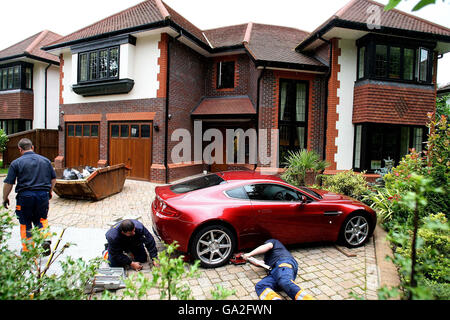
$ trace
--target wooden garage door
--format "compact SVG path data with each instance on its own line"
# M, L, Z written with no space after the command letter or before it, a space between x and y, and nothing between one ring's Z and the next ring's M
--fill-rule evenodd
M152 122L115 122L109 124L109 161L111 165L123 163L131 167L129 177L137 179L150 180L150 173L152 149Z
M99 159L99 123L66 123L66 167L84 166L87 165L96 167Z

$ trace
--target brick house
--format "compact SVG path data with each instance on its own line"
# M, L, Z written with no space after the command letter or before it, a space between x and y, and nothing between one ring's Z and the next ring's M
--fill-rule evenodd
M426 134L426 114L435 110L437 58L450 50L450 29L435 24L397 10L383 12L383 5L367 0L353 0L311 33L288 27L251 23L207 30L200 30L160 0L148 0L64 37L42 48L60 57L60 124L63 129L59 138L59 156L54 160L57 166L93 165L102 166L123 162L132 166L131 177L158 182L171 181L207 170L214 171L237 168L277 171L281 164L263 163L260 158L254 163L248 159L258 146L244 137L244 159L231 159L232 164L219 161L236 152L240 145L239 137L226 135L227 130L255 129L257 141L265 141L272 156L276 155L282 161L287 151L305 148L316 151L331 164L330 171L351 169L373 171L383 166L385 158L397 161L412 147L420 150ZM202 157L216 140L207 132L222 133L224 149L214 148L212 164ZM179 153L180 131L190 138L190 148ZM277 128L278 136L276 141L265 135ZM368 22L375 11L376 25ZM173 154L181 155L182 161L174 161ZM200 136L200 151L196 140Z
M57 129L59 122L58 112L59 106L58 90L59 86L59 58L39 48L62 37L50 31L44 30L20 42L0 51L0 126L7 134L11 134L31 129Z

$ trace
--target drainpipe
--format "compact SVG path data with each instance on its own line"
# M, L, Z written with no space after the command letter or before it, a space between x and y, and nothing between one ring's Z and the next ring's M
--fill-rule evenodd
M256 152L256 156L258 160L259 146L259 119L260 99L260 91L261 91L260 87L260 83L263 77L266 70L266 68L264 65L263 69L260 74L257 81L257 93L256 112L256 129L257 137ZM257 160L256 166L258 166L258 162Z
M45 72L45 86L44 109L44 128L47 129L47 95L48 77L48 69L50 68L51 64L50 64L46 67Z
M326 75L325 99L325 103L324 122L324 128L323 149L323 158L325 161L326 157L326 140L327 122L328 104L328 100L329 92L328 85L331 77L332 61L332 42L323 38L321 37L323 36L319 36L319 39L329 44L329 67L328 71Z
M171 37L169 36L168 35L167 57L167 67L166 88L166 92L165 115L165 137L164 160L164 165L166 169L165 172L165 184L169 183L168 160L168 137L169 123L168 125L169 119L169 99L170 69L170 48L172 41ZM180 33L173 39L177 40L178 38L182 36L182 30L180 30Z

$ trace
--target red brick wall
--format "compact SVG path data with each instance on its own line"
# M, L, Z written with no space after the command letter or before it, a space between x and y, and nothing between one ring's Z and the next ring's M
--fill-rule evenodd
M331 165L327 168L330 170L336 170L335 154L337 153L337 148L335 140L338 135L338 131L336 127L336 124L339 119L339 116L337 112L337 106L339 103L339 98L337 95L337 91L340 86L340 82L338 79L338 74L340 71L340 66L338 62L338 58L341 54L341 50L338 46L338 39L331 39L332 46L332 50L331 73L330 79L328 83L328 99L327 103L328 107L327 114L326 148L326 154L325 159Z
M24 119L33 120L34 95L32 91L28 91L14 90L14 92L8 93L8 91L5 91L0 94L0 119Z
M435 93L434 86L429 86L407 85L387 83L373 82L369 81L360 84L356 84L354 91L353 123L361 123L365 122L398 124L413 125L426 125L427 121L427 112L435 112Z
M248 56L244 54L238 55L231 55L229 56L212 58L207 61L206 80L205 96L217 96L240 95L248 95L249 89L248 87L249 83L249 68L250 60ZM229 61L231 60L235 61L235 84L234 88L224 89L216 89L217 83L217 63L220 61Z

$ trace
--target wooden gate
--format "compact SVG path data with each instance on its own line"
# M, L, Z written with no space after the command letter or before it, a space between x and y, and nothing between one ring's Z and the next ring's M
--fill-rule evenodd
M112 165L123 163L127 165L131 169L129 175L130 178L146 180L150 180L150 170L152 158L152 122L115 122L109 124L109 163Z
M96 167L99 159L99 123L66 123L66 167L72 167L89 165L90 166Z

